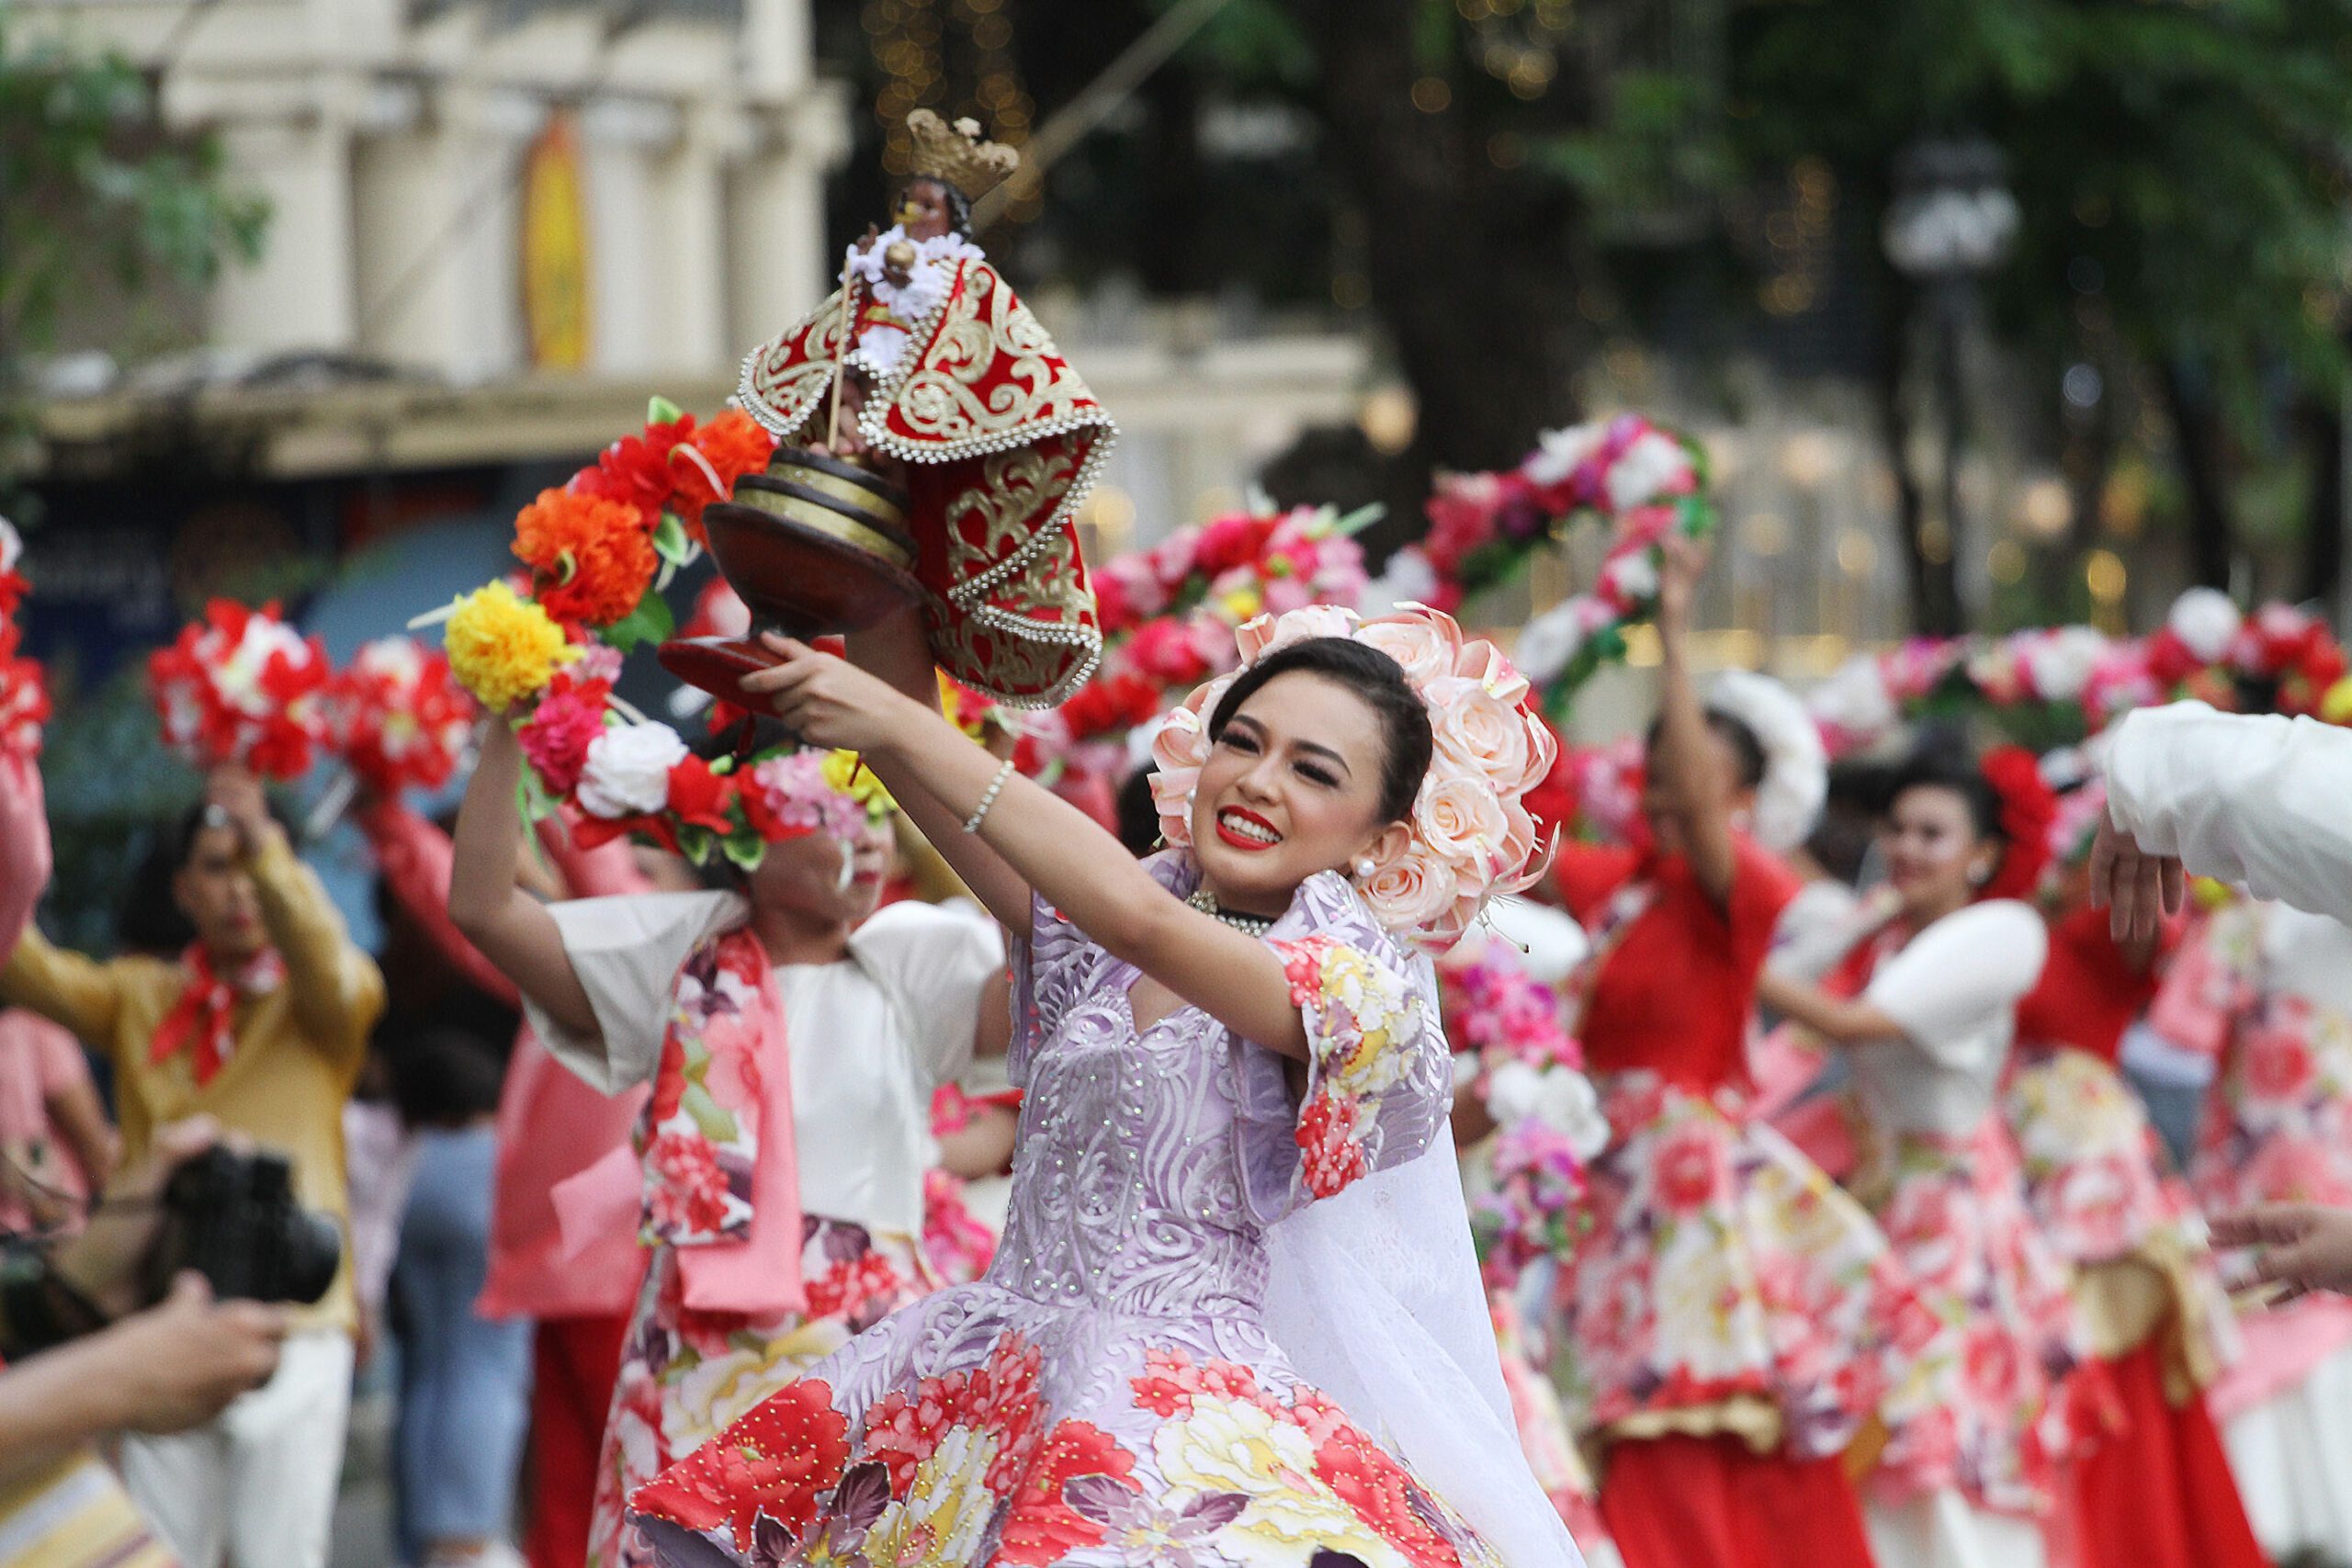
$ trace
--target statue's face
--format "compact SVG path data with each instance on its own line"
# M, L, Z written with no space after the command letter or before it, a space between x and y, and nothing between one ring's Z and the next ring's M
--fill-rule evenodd
M954 215L952 202L946 186L935 179L919 178L910 182L903 191L898 218L908 238L920 242L944 236L954 231Z

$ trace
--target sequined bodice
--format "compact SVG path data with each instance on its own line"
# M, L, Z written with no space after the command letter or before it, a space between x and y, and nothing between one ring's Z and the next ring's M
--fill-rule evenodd
M1267 1275L1262 1235L1244 1197L1237 1144L1238 1048L1223 1028L1196 1008L1182 1008L1137 1034L1125 991L1136 976L1131 966L1103 962L1094 983L1063 1012L1054 1032L1037 1043L1029 1061L1010 1217L989 1278L997 1284L1051 1305L1154 1316L1257 1314Z

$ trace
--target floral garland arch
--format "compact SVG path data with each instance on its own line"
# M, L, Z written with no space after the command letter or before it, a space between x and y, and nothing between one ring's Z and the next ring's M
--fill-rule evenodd
M1535 555L1579 521L1593 520L1607 527L1610 541L1591 588L1533 617L1519 634L1513 655L1522 672L1543 692L1545 710L1563 717L1577 690L1603 665L1623 656L1626 629L1655 613L1662 545L1671 536L1703 540L1718 526L1705 450L1691 437L1631 413L1546 433L1517 468L1493 472L1441 474L1426 510L1431 528L1420 546L1405 547L1406 570L1427 570L1440 588L1434 603L1446 608L1519 576Z

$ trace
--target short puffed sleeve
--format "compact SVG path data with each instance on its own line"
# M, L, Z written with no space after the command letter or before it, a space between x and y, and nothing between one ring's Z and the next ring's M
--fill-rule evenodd
M908 900L879 910L851 938L852 952L904 1002L915 1054L926 1089L957 1078L970 1064L980 1002L989 981L1004 968L1004 945L997 924L982 915Z
M1406 1162L1426 1151L1450 1108L1451 1061L1438 1017L1433 974L1376 926L1359 897L1334 873L1311 878L1265 940L1283 961L1292 1000L1299 1008L1309 1052L1304 1093L1294 1097L1283 1056L1250 1042L1240 1046L1240 1134L1245 1191L1256 1218L1268 1224L1307 1201L1338 1194L1364 1175Z

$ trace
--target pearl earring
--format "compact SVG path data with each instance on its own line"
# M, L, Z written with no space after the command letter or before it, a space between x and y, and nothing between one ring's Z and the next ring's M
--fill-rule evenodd
M1353 868L1357 876L1363 879L1371 878L1376 869L1374 861L1368 857L1363 857L1355 860Z

